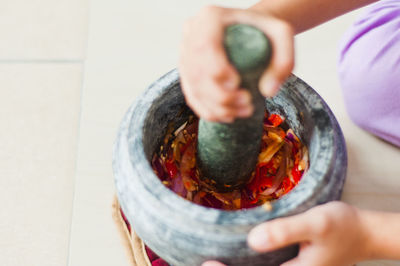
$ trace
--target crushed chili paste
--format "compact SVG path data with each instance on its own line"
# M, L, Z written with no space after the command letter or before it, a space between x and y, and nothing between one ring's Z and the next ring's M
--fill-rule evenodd
M278 199L289 192L298 184L308 167L308 151L291 129L284 130L284 118L277 114L269 114L265 112L264 128L258 161L256 168L252 173L248 183L243 187L227 193L220 193L214 190L212 177L201 177L196 164L196 151L198 123L198 118L191 115L187 121L174 131L170 125L163 142L159 149L153 156L152 165L154 171L164 185L182 197L197 204L207 207L228 210L235 210L255 207Z

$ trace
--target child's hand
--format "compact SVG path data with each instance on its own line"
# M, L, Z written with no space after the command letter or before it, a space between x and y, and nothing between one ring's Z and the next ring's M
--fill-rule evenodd
M239 89L240 79L237 72L227 59L223 45L224 30L229 24L241 23L253 25L263 31L271 41L273 51L270 66L260 80L260 91L265 96L272 96L276 94L280 85L290 73L294 65L293 30L287 23L274 17L248 10L232 9L211 6L205 8L195 17L191 19L185 24L180 58L179 69L181 77L182 87L187 103L198 116L210 121L231 122L237 117L249 117L253 111L250 94L245 89Z
M250 233L248 237L248 243L250 247L259 252L266 252L281 248L296 243L300 243L300 251L297 257L281 265L284 266L333 266L352 265L356 262L365 259L367 256L366 246L368 242L367 235L362 225L358 210L342 202L332 202L327 204L315 207L304 213L290 217L277 219L260 225L254 228ZM210 261L203 264L203 266L219 266L224 264Z

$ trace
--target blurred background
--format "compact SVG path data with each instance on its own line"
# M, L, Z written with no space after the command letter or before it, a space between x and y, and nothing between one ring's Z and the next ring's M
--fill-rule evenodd
M113 141L123 115L135 98L150 84L163 74L176 67L183 22L208 3L232 7L247 7L257 1L229 0L212 1L208 0L152 0L148 1L126 0L0 0L0 7L0 252L0 265L9 266L26 265L89 266L115 265L129 266L130 262L111 214L112 200L115 194L111 166ZM400 162L399 150L359 129L349 119L345 110L336 74L337 45L341 36L361 11L355 11L296 37L296 74L316 89L327 102L340 122L348 145L349 167L343 200L361 207L381 210L400 211L400 170L393 162ZM358 264L363 265L400 265L400 262L381 261Z

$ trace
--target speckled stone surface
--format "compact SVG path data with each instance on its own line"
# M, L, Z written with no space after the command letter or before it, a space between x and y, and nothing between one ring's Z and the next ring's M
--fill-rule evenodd
M113 166L118 197L122 208L134 229L149 247L172 265L199 265L206 260L215 259L230 265L277 265L297 255L298 247L292 246L274 252L259 254L251 250L246 243L246 236L252 227L265 221L302 212L316 205L340 198L346 174L347 160L345 144L342 133L337 122L329 108L316 92L300 79L292 75L283 86L279 94L272 99L266 101L266 107L269 111L278 113L285 117L288 124L309 148L310 167L297 187L280 199L272 203L272 210L268 211L262 207L236 211L224 211L202 207L181 198L164 186L152 170L150 160L164 136L168 123L174 121L177 128L191 112L185 104L179 84L179 74L175 69L151 85L132 105L123 119L114 147Z

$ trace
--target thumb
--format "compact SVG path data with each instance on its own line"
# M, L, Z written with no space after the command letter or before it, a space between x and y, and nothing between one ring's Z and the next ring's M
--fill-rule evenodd
M290 74L293 69L294 65L294 37L293 29L287 24L280 22L276 22L276 26L274 30L266 29L270 34L269 35L271 41L272 47L272 55L270 65L265 71L262 76L259 82L260 92L266 97L270 97L275 96L278 91L280 86L287 78ZM276 31L276 28L279 28L279 31Z
M249 246L256 251L261 252L265 252L274 250L293 244L309 240L312 232L311 224L307 216L307 212L302 214L285 218L281 218L258 225L250 231L247 241Z

